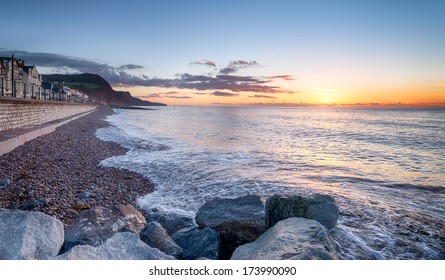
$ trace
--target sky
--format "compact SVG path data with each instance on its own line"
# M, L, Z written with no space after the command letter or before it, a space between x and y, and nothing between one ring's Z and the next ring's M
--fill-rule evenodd
M445 103L445 0L400 0L323 1L319 0L229 1L151 1L92 1L29 1L23 0L1 3L0 56L9 56L13 53L31 65L36 64L40 73L98 73L117 90L125 90L142 99L174 105L255 104L313 104L400 103L404 104Z

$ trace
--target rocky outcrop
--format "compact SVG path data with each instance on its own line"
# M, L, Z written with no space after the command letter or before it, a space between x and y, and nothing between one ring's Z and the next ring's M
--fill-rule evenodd
M280 221L292 217L301 217L318 221L320 223L328 229L332 229L336 225L339 211L334 199L328 195L316 194L308 197L294 196L288 197L276 195L269 198L266 203L266 207L267 223L270 228Z
M51 82L64 82L68 86L72 88L77 89L85 93L96 102L102 104L109 104L107 105L115 104L123 106L167 106L164 104L155 102L145 101L131 95L130 92L119 91L115 91L107 81L98 74L83 73L81 74L57 74L43 75L44 81Z
M281 221L271 228L254 242L246 244L237 248L233 254L231 259L236 260L333 260L340 259L335 249L335 244L332 238L324 227L319 222L302 218L290 218Z
M190 260L203 259L211 259L216 260L220 258L221 254L221 250L220 246L221 242L220 234L216 231L214 229L208 228L201 229L197 228L192 228L178 231L170 237L183 249L183 254L182 258Z
M195 222L194 217L189 214L183 213L173 212L154 209L146 215L147 222L155 221L161 224L164 229L167 230L168 234L171 235L179 230L186 228L191 228L197 226Z
M335 243L328 233L328 229L334 227L338 216L338 210L332 197L321 195L315 195L305 198L298 196L289 197L273 196L267 200L267 211L259 196L252 195L231 199L218 198L208 201L198 210L195 219L186 213L176 213L154 210L147 215L148 225L144 216L131 205L122 205L110 207L97 207L81 212L68 229L63 233L63 224L58 220L39 212L0 209L0 259L53 259L59 252L64 253L57 259L176 259L291 259L339 259L334 247ZM81 193L82 199L90 199L91 193ZM169 228L170 234L163 226ZM268 230L268 225L273 226Z
M167 255L155 248L149 246L140 240L138 234L129 232L116 233L116 234L101 245L96 247L85 245L76 246L64 254L57 257L58 260L170 260L175 259L171 256Z
M40 212L29 212L14 210L2 210L0 213L0 259L15 260L24 259L28 260L35 259L53 259L58 253L62 246L64 238L64 231L62 222L52 217Z
M108 208L100 206L86 210L80 213L67 230L65 234L65 239L64 250L65 252L77 245L88 245L97 246L101 244L107 239L111 237L118 232L128 231L138 233L145 227L146 221L143 215L131 205L127 205L121 205Z
M153 221L148 223L146 227L140 232L140 239L149 246L157 248L163 252L169 255L173 256L177 258L181 257L183 252L182 248L175 243L170 237L167 232L160 223Z
M208 201L199 209L195 218L198 225L202 228L209 227L214 229L221 234L224 255L229 257L236 247L249 242L255 241L260 235L266 231L265 210L264 206L259 196L251 195L233 199L224 199L218 198Z

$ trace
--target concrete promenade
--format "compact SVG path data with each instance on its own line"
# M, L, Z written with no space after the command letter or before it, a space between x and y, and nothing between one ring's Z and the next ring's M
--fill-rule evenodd
M57 128L71 121L89 114L95 111L95 109L88 112L83 113L62 119L54 121L31 128L27 128L25 129L21 128L7 131L0 132L0 156L7 153L24 144L29 141L41 136L48 134L52 132Z

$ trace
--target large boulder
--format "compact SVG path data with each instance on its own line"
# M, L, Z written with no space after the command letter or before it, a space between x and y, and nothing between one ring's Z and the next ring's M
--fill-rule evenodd
M162 225L157 222L152 221L148 223L146 227L140 232L140 239L149 246L157 248L163 252L174 257L179 258L183 252L182 248L175 243L168 234L166 230L162 226Z
M101 246L95 247L88 245L81 245L73 248L64 254L57 257L58 260L173 260L175 258L164 253L155 248L149 246L140 240L138 234L130 232L121 232L114 235L114 236L104 242Z
M293 196L289 197L277 195L271 196L266 202L266 217L269 228L273 226L280 221L292 217L299 217L316 220L328 229L332 229L336 225L339 211L334 199L330 195L315 194L309 197Z
M254 242L246 244L237 248L233 254L231 259L236 260L335 260L340 258L335 249L335 243L325 227L315 220L310 220L302 218L290 218L279 222L260 237Z
M229 257L236 247L246 243L255 241L258 237L266 231L265 208L259 196L252 195L242 197L233 199L228 199L216 198L207 202L199 209L195 218L196 222L201 228L210 227L221 233L223 258Z
M171 235L179 230L186 228L196 227L197 226L195 222L194 218L191 214L183 212L173 212L161 210L154 209L146 215L147 222L155 221L161 224L164 229L167 230L168 234Z
M178 231L170 237L183 249L183 254L182 258L189 260L204 259L202 258L216 260L220 258L221 252L221 246L220 248L221 241L220 234L216 231L214 229L208 228L201 229L197 228L190 229L186 229Z
M124 205L114 206L109 208L100 206L92 208L88 210L82 211L76 219L72 223L66 231L64 249L65 252L77 245L88 245L97 246L101 244L107 239L111 237L118 232L128 231L138 233L145 227L146 221L143 215L131 205Z
M28 260L35 259L52 259L58 254L63 244L64 236L64 230L62 222L50 216L40 212L30 212L15 210L2 210L0 213L0 259L7 260L13 260L24 259Z

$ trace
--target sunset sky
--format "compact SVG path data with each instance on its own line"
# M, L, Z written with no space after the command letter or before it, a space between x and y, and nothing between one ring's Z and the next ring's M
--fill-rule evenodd
M289 1L130 1L42 1L5 1L1 4L0 55L9 56L13 53L30 64L36 64L41 73L98 73L110 82L116 90L127 90L143 99L175 105L245 104L260 103L424 103L445 103L445 0L414 1L380 0L358 1Z

